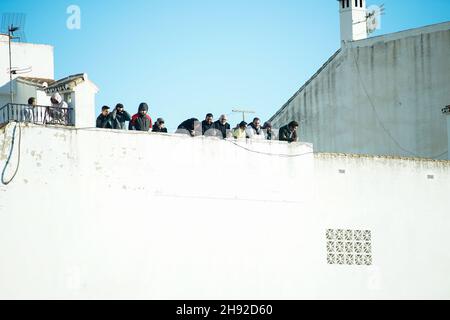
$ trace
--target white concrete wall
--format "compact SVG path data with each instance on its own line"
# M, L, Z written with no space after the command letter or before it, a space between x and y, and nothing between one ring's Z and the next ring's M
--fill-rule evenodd
M350 7L346 7L346 0L344 0L345 4L345 8L342 8L342 2L340 1L338 2L340 15L340 21L341 41L352 41L359 40L367 38L366 7L365 0L363 2L363 7L360 7L360 0L358 0L358 6L355 5L355 0L350 0L349 3Z
M95 127L96 123L95 104L95 96L98 92L98 90L93 83L87 80L80 84L75 88L73 105L75 110L75 123L77 128Z
M52 46L46 45L13 42L12 47L12 68L26 68L31 67L32 71L28 73L20 75L14 75L13 79L19 76L34 77L50 79L54 79L54 52ZM0 41L0 103L2 107L5 101L9 103L9 76L8 72L9 66L9 59L7 38L2 38Z
M416 156L428 158L438 157L446 159L448 147L446 121L440 109L449 104L450 80L450 23L437 25L390 35L353 42L344 47L329 64L288 102L286 106L274 116L273 124L279 127L293 120L301 121L300 135L302 140L314 142L315 151L384 155Z
M450 298L450 253L448 249L450 173L450 162L349 156L333 154L311 155L311 145L253 142L241 142L239 147L227 141L129 132L48 128L30 126L22 129L21 161L18 176L9 186L0 186L0 299L10 298L203 299L403 298ZM339 266L327 264L326 229L371 230L373 235L373 266ZM10 124L0 135L0 167L4 165L14 125ZM299 157L289 158L250 152L241 147L270 154L305 154ZM18 162L15 154L7 176Z
M448 145L448 158L450 161L450 114L448 114L446 115L447 121L447 129Z

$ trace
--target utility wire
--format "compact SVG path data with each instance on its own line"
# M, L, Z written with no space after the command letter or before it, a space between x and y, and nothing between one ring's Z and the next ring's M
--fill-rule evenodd
M314 152L308 152L301 154L291 154L293 155L285 154L270 153L262 152L258 151L247 148L239 144L234 141L228 140L224 140L236 146L249 152L263 155L270 156L275 156L289 158L293 158L300 157L308 155L314 154Z
M362 78L362 77L359 65L351 47L349 50L354 60L358 75L361 86L374 112L376 118L379 123L388 136L395 144L398 148L412 156L416 157L421 158L423 157L403 147L395 138L390 131L385 125L383 121L379 115L376 107L368 92L367 88ZM438 155L430 158L434 159L438 159L448 153L448 150Z

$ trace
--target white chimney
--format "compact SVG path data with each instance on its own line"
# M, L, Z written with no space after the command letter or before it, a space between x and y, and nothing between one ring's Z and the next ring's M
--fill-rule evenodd
M339 0L340 22L341 42L345 42L366 39L368 35L367 30L367 21L366 0Z

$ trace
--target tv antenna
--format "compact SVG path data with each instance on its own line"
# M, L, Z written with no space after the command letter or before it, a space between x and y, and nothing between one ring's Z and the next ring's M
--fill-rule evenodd
M368 34L371 34L377 30L381 28L381 15L385 15L385 11L384 4L379 5L381 6L372 6L367 9L366 19L367 23L367 30Z
M366 16L364 20L355 22L353 24L355 25L363 23L366 23L367 33L370 34L381 28L381 15L385 15L385 11L384 4L382 4L378 6L376 5L370 6L366 11Z
M26 73L31 71L31 67L21 69L12 67L12 54L11 45L14 40L25 41L24 26L25 28L25 14L19 13L7 13L2 15L2 22L1 26L0 33L1 34L8 37L9 59L9 69L7 70L10 76L10 81L9 85L10 93L10 102L14 103L13 81L13 75Z
M242 113L244 123L245 121L245 115L248 114L253 114L257 113L255 111L239 110L232 110L233 113Z

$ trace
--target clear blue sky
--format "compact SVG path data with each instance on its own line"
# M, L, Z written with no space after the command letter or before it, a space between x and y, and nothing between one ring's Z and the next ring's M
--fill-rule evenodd
M122 102L130 112L135 112L139 103L144 101L150 104L152 118L163 116L172 130L182 121L191 117L202 119L207 112L213 112L216 117L223 113L229 114L234 107L256 110L263 121L275 113L293 94L340 46L338 5L336 0L131 0L57 0L1 0L0 13L22 12L27 14L26 35L29 42L52 44L55 48L55 77L60 78L85 71L101 90L97 97L97 108ZM373 35L389 33L450 20L450 0L444 0L385 0L375 1L367 0L368 5L385 3L387 15L383 16L382 28ZM81 8L81 30L68 30L66 8L73 3ZM239 115L230 115L232 126L241 120Z

